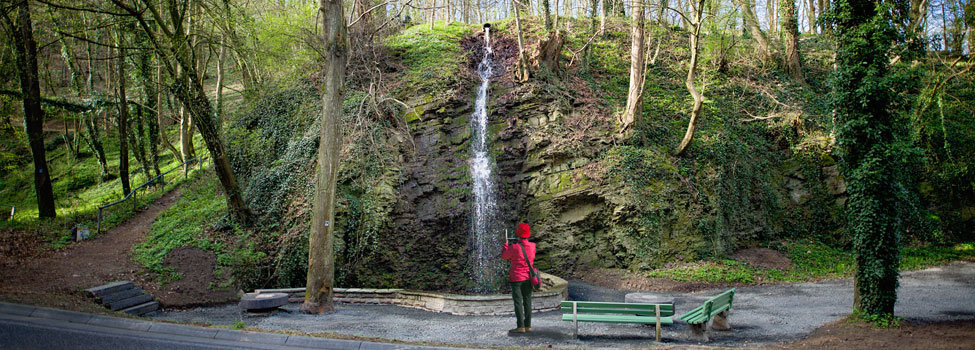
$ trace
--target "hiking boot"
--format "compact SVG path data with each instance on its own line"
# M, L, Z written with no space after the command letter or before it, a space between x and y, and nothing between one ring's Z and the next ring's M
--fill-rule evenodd
M526 328L518 328L510 330L509 329L509 333L523 333L527 332Z
M529 332L531 331L531 327L526 327L525 330L525 332Z

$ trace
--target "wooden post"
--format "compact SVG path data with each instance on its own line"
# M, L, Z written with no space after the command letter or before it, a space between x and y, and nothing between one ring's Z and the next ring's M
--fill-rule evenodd
M656 304L655 307L655 327L655 332L656 342L660 342L661 340L661 335L660 304Z

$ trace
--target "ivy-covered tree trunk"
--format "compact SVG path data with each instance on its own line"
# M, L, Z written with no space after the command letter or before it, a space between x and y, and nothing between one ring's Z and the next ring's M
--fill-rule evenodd
M339 168L341 140L340 124L342 117L343 88L349 49L346 44L346 28L341 0L321 0L320 7L325 35L326 70L324 75L323 110L321 120L321 128L311 230L309 238L309 257L305 301L300 308L302 312L317 314L333 311L334 264L333 237L335 218L336 181Z
M41 106L37 59L37 45L34 39L30 15L29 1L22 1L16 4L17 12L17 19L11 20L5 12L3 16L5 23L14 31L12 36L14 43L22 95L25 125L34 165L34 181L39 217L43 218L48 217L52 218L56 216L53 191L49 169L46 162L46 153L43 133L44 113ZM5 1L4 7L14 5Z
M886 6L870 1L841 0L837 2L837 31L838 45L835 74L832 80L837 127L837 148L842 172L848 184L849 199L847 210L849 231L853 239L856 265L854 310L867 315L892 317L897 296L899 255L898 239L901 229L898 207L899 169L894 141L894 130L898 123L890 107L893 98L887 76L891 46L897 39L896 30L888 25L890 11L880 8Z
M794 80L803 81L803 76L799 54L798 23L796 16L797 12L795 4L795 0L780 0L780 9L782 20L782 31L784 46L784 54L783 59L788 72Z

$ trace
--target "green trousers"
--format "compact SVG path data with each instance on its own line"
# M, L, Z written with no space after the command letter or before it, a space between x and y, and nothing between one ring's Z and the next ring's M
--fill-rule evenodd
M532 305L531 301L532 297L532 286L530 281L521 281L519 282L510 282L512 289L512 295L514 303L514 307L518 328L531 328L531 319Z

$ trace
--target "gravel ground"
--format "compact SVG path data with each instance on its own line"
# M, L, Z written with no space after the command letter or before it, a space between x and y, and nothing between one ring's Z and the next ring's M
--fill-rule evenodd
M403 340L493 346L542 346L595 348L648 346L653 344L653 328L641 325L580 323L578 340L573 337L573 328L571 322L562 322L558 311L533 314L533 331L527 334L511 334L507 332L515 323L512 316L456 316L386 305L338 304L336 312L319 316L305 315L298 312L298 304L290 304L277 313L262 315L242 314L235 305L156 313L155 319L217 324L232 324L240 319L249 327L273 330L291 330L314 333L320 332ZM852 303L852 279L823 282L737 288L734 307L729 320L733 330L710 333L711 341L708 345L740 346L761 346L791 341L802 337L827 323L849 314ZM903 273L901 278L896 313L907 320L924 322L968 320L975 320L975 263L956 263L947 266ZM569 293L572 300L621 301L627 292L597 287L580 281L571 281ZM689 310L722 290L712 290L699 293L656 293L662 296L674 297L678 314ZM685 323L675 321L674 325L664 328L662 334L665 344L697 344L689 339L690 331Z

